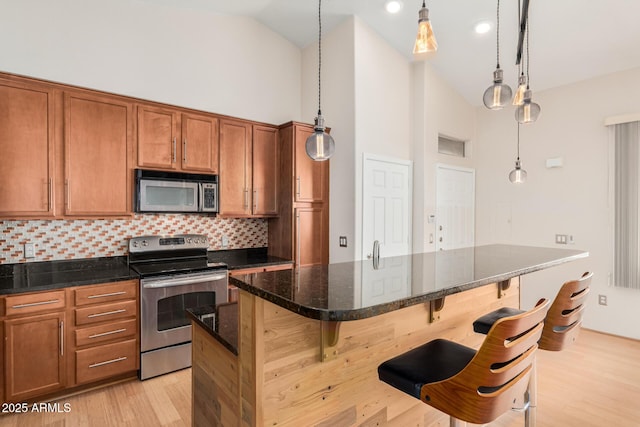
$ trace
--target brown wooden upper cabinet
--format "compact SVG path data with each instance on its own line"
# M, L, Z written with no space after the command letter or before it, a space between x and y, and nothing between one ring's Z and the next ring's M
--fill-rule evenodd
M64 144L65 148L64 183L64 211L66 215L77 216L108 216L127 215L131 213L131 176L128 163L132 130L132 104L117 97L90 95L80 92L65 92L64 97Z
M225 119L220 120L220 157L219 190L220 207L219 214L227 217L274 216L278 214L277 201L277 176L279 156L277 128L257 125L240 121Z
M54 187L55 183L54 164L54 92L52 88L32 83L16 82L0 79L0 150L2 156L0 166L0 217L49 217L54 215Z
M325 194L324 190L326 167L325 162L320 162L312 160L306 153L305 143L307 138L313 133L313 128L299 126L295 126L294 172L295 180L294 202L322 202Z
M137 167L170 170L179 170L187 172L217 174L218 170L218 119L213 116L202 114L193 114L174 109L141 104L137 106Z

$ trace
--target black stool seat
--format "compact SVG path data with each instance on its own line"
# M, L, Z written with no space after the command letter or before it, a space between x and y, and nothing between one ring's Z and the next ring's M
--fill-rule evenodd
M421 398L421 389L424 384L438 382L456 375L466 367L476 354L476 350L454 342L442 339L436 339L382 363L378 368L379 379L404 392L419 399Z
M486 335L494 324L501 318L513 316L519 314L524 313L524 311L508 307L503 307L487 314L479 318L473 322L473 329L476 333L480 333Z

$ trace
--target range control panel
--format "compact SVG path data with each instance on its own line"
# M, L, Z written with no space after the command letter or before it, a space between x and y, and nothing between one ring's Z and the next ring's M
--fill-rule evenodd
M150 252L189 249L207 249L209 245L207 236L198 234L187 234L183 235L169 235L132 237L129 241L129 253L135 253Z

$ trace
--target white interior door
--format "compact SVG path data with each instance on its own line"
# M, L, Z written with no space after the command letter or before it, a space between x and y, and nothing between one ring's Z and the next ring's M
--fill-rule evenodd
M442 250L473 246L475 242L475 170L439 164L437 165L436 190L436 250Z
M412 162L408 161L364 154L363 177L363 211L362 258L365 259L373 255L374 240L380 243L380 258L409 254L411 250L412 185Z

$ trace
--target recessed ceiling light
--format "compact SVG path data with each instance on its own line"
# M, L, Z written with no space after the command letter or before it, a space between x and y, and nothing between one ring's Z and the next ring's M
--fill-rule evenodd
M477 34L484 34L488 33L491 29L492 28L492 24L490 22L486 21L482 21L482 22L477 23L474 29Z
M390 0L385 3L385 8L387 12L391 14L395 14L399 12L402 8L403 7L403 3L401 1L397 0Z

